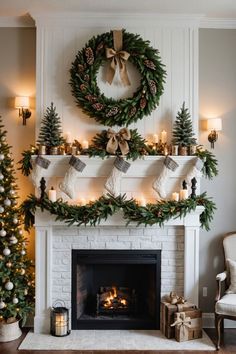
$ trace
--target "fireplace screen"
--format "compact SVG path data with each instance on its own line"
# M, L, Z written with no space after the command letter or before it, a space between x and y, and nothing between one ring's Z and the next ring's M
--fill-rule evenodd
M160 257L161 251L150 251L96 250L90 251L76 250L72 250L72 329L159 329L160 297L160 289L161 259Z

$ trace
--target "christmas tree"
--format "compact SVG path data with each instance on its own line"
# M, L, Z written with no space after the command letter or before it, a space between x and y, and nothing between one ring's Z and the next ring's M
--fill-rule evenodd
M174 124L173 131L173 137L172 142L174 145L187 146L192 145L196 145L196 138L194 138L194 134L192 125L192 121L189 113L188 108L185 108L185 102L183 102L183 104L180 110L177 115L176 120Z
M46 112L43 119L42 119L40 131L37 143L49 147L56 147L61 145L64 143L64 139L62 136L62 132L60 118L56 112L56 107L55 107L52 102L50 107L47 107Z
M28 258L26 250L26 243L21 226L21 219L19 210L17 207L17 187L14 175L13 162L10 151L10 147L6 141L6 131L3 126L1 116L0 119L0 320L11 321L15 319L22 319L24 323L28 314L33 311L34 283L32 269L32 262Z

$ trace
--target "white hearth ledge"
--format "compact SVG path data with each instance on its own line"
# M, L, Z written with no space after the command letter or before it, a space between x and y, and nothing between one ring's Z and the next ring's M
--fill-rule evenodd
M35 333L49 333L50 321L50 308L52 305L52 257L53 251L52 247L54 234L52 228L59 227L69 228L64 222L56 221L54 216L47 212L43 212L37 211L35 220L36 236L36 305L34 323L34 329ZM188 214L183 218L171 219L164 226L184 226L184 296L190 301L198 306L199 278L199 232L200 224L199 217L205 208L199 205L195 211ZM122 217L122 213L118 213L108 219L101 222L98 226L121 226L125 227L126 222ZM135 226L133 222L130 226ZM97 228L92 226L87 228Z

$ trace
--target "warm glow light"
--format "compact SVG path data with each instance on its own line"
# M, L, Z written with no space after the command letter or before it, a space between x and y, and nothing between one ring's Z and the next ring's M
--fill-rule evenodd
M15 108L19 108L17 109L24 108L29 108L29 97L23 96L19 97L15 97Z
M213 119L208 119L207 122L207 130L211 130L220 131L222 130L222 119L220 118L211 118Z

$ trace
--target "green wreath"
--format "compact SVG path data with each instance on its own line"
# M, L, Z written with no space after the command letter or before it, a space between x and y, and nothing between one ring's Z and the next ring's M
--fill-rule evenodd
M160 58L158 50L150 47L150 41L144 41L139 35L131 34L122 29L123 39L123 43L122 50L130 53L129 60L137 68L141 75L141 84L131 98L116 100L106 97L101 92L97 84L96 78L99 68L107 61L106 54L106 48L113 48L113 31L104 33L95 37L91 38L84 48L78 52L70 70L71 77L70 82L72 89L72 93L75 98L77 105L82 108L85 113L103 125L112 126L126 126L150 114L152 110L158 106L160 97L163 94L166 72Z

